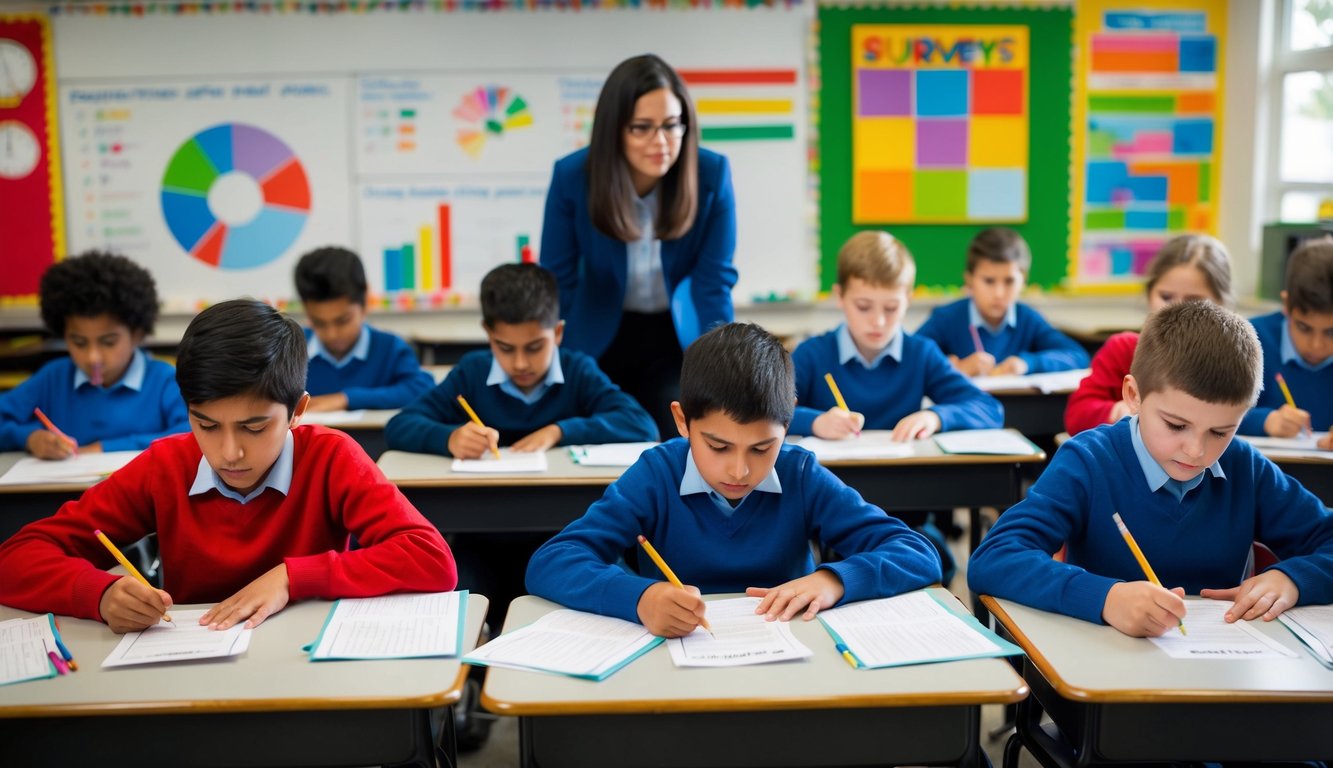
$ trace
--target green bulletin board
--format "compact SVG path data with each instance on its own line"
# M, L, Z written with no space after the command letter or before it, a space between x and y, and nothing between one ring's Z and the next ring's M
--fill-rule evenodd
M1032 248L1033 260L1029 283L1048 288L1059 286L1068 276L1072 43L1072 12L1070 8L896 7L819 7L819 55L822 85L819 109L820 161L820 289L829 290L835 277L837 250L848 237L867 226L852 224L852 26L858 24L893 24L1022 25L1030 28L1030 104L1027 221L1008 225L1022 234ZM967 243L986 225L898 224L883 227L906 244L917 261L917 285L932 289L960 287Z

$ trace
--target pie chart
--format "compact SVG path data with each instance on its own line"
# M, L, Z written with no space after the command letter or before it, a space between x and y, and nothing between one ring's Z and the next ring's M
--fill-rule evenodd
M225 123L202 130L181 144L169 160L162 181L161 199L164 218L173 237L193 258L221 270L241 270L259 267L278 259L296 241L309 215L311 204L310 187L304 168L290 147L276 136L260 128L240 123Z

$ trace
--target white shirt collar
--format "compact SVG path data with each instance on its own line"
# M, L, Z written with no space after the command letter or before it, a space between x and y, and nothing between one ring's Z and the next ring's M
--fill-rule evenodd
M364 361L368 359L370 344L370 330L367 324L363 323L357 340L347 354L340 359L334 357L322 344L317 335L312 333L308 342L307 351L309 358L321 357L336 368L343 368L353 360Z
M687 452L687 458L679 489L680 496L702 493L707 494L716 507L726 516L730 516L751 497L749 493L735 507L723 496L710 486L700 473L694 460L692 450ZM753 488L751 493L758 491L777 494L783 493L775 466L764 479ZM780 446L775 445L772 450L780 450Z
M121 378L112 388L123 386L136 391L141 391L147 368L147 355L142 349L135 349L129 365ZM91 380L83 370L76 365L73 385L76 390L85 384L91 384Z
M879 351L874 359L867 361L859 352L846 324L842 323L838 328L836 334L839 362L844 365L853 360L860 361L866 369L875 369L885 357L891 358L896 362L901 362L904 343L904 335L900 326L885 347Z
M493 355L491 365L486 382L487 386L499 386L502 392L518 399L528 405L536 403L546 392L551 386L564 383L563 371L560 358L559 348L553 352L551 364L544 379L529 392L525 393L510 379Z
M997 335L1006 327L1017 327L1017 302L1010 305L1000 325L992 326L986 322L976 305L975 300L969 299L968 304L969 322L972 326L989 330L993 335Z
M289 494L293 471L294 437L288 429L283 448L264 479L254 490L244 496L224 483L205 458L201 457L194 481L187 495L193 496L204 494L211 490L215 490L227 497L244 504L259 496L266 488L272 488L285 496Z

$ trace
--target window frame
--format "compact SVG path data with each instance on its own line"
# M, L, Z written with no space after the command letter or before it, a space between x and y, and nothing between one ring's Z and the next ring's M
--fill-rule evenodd
M1264 221L1280 222L1283 196L1291 192L1311 192L1333 197L1333 178L1326 182L1286 181L1281 178L1281 146L1286 108L1285 75L1306 71L1333 72L1333 44L1320 48L1294 50L1291 46L1291 24L1298 0L1281 0L1280 16L1274 30L1272 65L1268 76L1269 110L1269 140L1267 150L1266 196L1264 208Z

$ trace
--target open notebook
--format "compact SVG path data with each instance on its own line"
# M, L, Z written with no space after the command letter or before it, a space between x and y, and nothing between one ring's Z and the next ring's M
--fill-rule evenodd
M0 485L56 484L77 483L94 483L120 469L139 455L140 451L117 451L101 453L84 453L62 460L54 461L28 457L18 460L0 479Z
M1022 650L985 628L971 616L954 613L926 591L915 591L893 597L857 602L820 612L817 616L833 638L839 651L847 650L855 660L857 668L875 668L1022 654Z
M641 625L620 619L567 609L558 609L547 614L531 624L506 633L477 648L462 660L467 663L562 674L589 680L603 680L663 641L654 636Z

